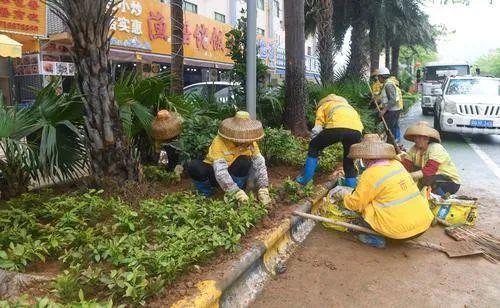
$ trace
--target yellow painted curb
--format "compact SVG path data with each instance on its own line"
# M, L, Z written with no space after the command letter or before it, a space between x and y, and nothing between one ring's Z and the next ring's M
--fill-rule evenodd
M173 304L171 307L176 308L182 308L195 307L200 308L204 307L209 308L219 308L219 300L222 293L216 286L216 281L212 280L205 280L207 281L202 281L197 284L198 292L193 296L191 298L183 299Z

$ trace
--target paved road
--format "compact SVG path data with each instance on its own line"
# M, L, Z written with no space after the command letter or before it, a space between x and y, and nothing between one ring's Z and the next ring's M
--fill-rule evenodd
M389 246L385 249L377 249L365 246L354 239L350 234L326 230L319 224L287 264L287 271L268 284L253 306L260 307L369 307L377 306L396 307L497 307L500 302L500 271L498 265L492 264L479 257L451 259L438 252L404 246ZM481 202L478 225L482 229L500 236L500 176L497 171L500 164L500 137L466 137L454 135L444 137L444 144L458 167L464 184L461 189L462 193L480 197ZM442 227L436 225L420 238L436 243L452 241L444 233ZM419 106L414 106L402 122L403 129L419 120L425 120L432 123L432 116L422 117Z

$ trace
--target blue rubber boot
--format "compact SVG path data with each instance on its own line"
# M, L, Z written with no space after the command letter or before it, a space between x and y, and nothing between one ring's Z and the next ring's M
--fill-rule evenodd
M306 185L313 179L317 165L318 165L318 158L310 157L308 156L306 160L304 171L302 175L296 178L296 182L297 182L305 186Z
M367 245L378 248L385 248L386 242L384 237L370 234L369 234L362 233L357 235L358 240Z
M355 177L348 177L350 178L345 178L345 186L351 187L352 188L356 188L357 184L357 178Z
M237 185L240 189L245 190L247 181L248 180L248 176L242 177L231 176L233 180Z
M213 193L213 188L211 185L209 180L203 181L204 182L192 180L200 195L202 195L208 197L212 196L214 192Z

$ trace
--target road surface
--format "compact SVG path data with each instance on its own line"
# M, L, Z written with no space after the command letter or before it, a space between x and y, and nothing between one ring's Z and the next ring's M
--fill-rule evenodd
M390 246L384 249L371 248L357 242L350 234L326 230L319 224L287 264L287 270L270 282L252 307L372 307L381 305L391 307L498 307L500 303L500 265L494 265L480 257L452 259L441 253L424 249L401 246ZM500 137L465 137L455 135L444 137L444 144L458 167L463 180L462 193L479 197L481 202L478 227L500 237L500 186ZM412 123L421 120L432 122L432 116L421 116L420 106L414 106L402 122L403 131ZM444 233L442 227L436 225L420 238L437 243L451 241Z

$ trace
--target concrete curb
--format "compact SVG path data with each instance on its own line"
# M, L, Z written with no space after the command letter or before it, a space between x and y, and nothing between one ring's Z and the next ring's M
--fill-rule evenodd
M202 281L195 285L198 289L194 295L185 298L173 304L172 307L244 307L249 306L263 288L266 281L285 269L285 262L293 252L299 243L305 240L316 223L312 221L295 216L283 220L281 224L273 229L259 240L228 268L221 279L217 281L211 280ZM296 210L308 213L313 211L330 189L334 187L337 182L328 182L320 186L314 199L304 201L296 206Z

